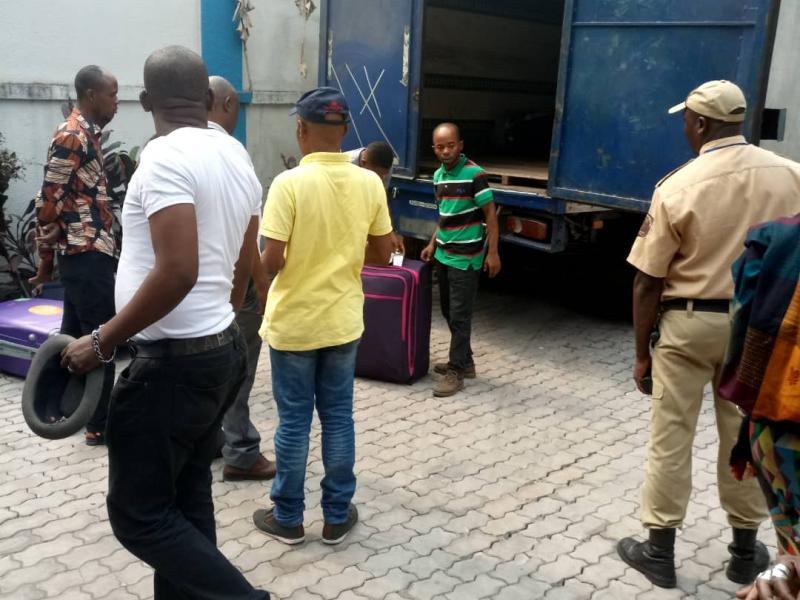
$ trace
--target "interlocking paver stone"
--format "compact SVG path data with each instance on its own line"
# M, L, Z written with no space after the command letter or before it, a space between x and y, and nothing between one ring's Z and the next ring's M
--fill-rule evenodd
M387 551L372 555L359 566L360 569L376 577L384 575L391 569L407 564L412 560L419 557L416 553L401 546L395 546Z
M354 590L360 596L377 600L382 600L392 593L408 589L417 578L413 575L396 568L388 571L385 575L369 579L360 587Z
M459 534L447 531L441 528L435 528L423 534L414 537L407 543L404 546L421 556L425 556L432 553L434 550L443 548L450 544L453 540L458 538Z
M455 587L453 591L445 596L449 600L461 600L467 598L481 599L484 598L494 597L499 590L503 587L503 583L484 574L482 574L470 582L461 584Z
M447 571L451 565L458 561L460 557L441 550L435 550L429 555L416 558L406 565L402 567L403 570L414 575L419 579L425 579L431 577L436 571Z
M340 573L322 578L316 585L308 587L310 592L318 594L329 600L339 597L342 592L361 586L368 577L367 573L354 567L348 567Z
M429 600L441 594L451 591L462 582L442 572L436 572L429 578L425 580L415 582L409 588L407 592L410 597L419 600Z
M537 571L536 578L554 584L560 583L566 579L577 576L587 564L582 561L569 556L563 556L550 563L541 565Z

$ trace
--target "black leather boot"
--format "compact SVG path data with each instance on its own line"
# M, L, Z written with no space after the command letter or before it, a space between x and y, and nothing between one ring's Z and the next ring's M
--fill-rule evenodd
M726 570L726 575L729 580L739 584L748 584L753 582L758 573L766 569L769 563L769 554L764 544L756 540L757 530L753 529L743 529L733 528L733 541L728 547L731 557Z
M640 572L651 582L658 587L667 588L676 588L676 575L674 563L674 546L676 530L672 528L667 529L649 529L649 541L639 542L633 538L624 538L617 544L617 550L620 557L627 564Z

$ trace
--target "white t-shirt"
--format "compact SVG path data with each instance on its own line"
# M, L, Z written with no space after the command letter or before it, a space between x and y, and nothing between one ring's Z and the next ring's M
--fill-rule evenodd
M213 128L205 129L184 127L151 141L142 152L140 163L130 182L122 212L123 242L116 280L115 295L117 311L121 310L131 299L154 266L155 260L149 226L149 218L158 211L177 204L195 204L198 232L199 270L196 285L173 311L135 336L138 340L156 340L168 338L194 338L221 332L234 320L234 314L230 301L234 266L238 258L247 226L251 218L260 214L262 189L245 148L234 138Z

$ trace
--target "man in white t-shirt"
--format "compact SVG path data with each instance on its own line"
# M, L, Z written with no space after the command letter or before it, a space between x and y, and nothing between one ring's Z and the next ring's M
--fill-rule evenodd
M115 290L117 315L95 331L71 344L64 352L63 365L81 374L112 358L116 347L130 339L134 357L113 389L108 417L109 487L107 502L110 523L117 538L129 551L154 568L155 598L174 598L263 600L270 595L253 587L216 547L210 465L217 447L217 437L223 414L235 397L246 375L246 348L234 320L234 304L240 303L252 266L262 191L244 148L229 135L207 127L207 110L214 100L203 59L186 48L173 46L154 52L145 62L142 107L153 114L157 136L144 149L139 166L129 186L122 217L125 240L120 259Z

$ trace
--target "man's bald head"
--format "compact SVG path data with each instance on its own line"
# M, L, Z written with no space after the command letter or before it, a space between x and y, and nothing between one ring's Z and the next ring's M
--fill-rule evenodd
M232 84L227 80L220 76L211 76L209 79L209 86L213 95L213 105L208 114L208 120L216 123L223 127L229 134L233 134L237 124L240 105L238 94Z
M432 138L433 144L432 148L438 160L449 170L453 168L459 162L463 148L463 141L461 140L460 131L456 124L449 122L438 124L433 131Z
M214 94L215 98L215 104L217 104L226 96L231 96L236 94L236 91L232 84L225 78L217 75L213 75L209 77L209 86Z
M209 87L208 76L205 64L198 54L182 46L169 46L153 52L147 59L144 68L144 81L145 91L151 109L171 109L197 105L208 108L209 98Z
M454 123L450 122L445 122L436 126L433 132L434 137L441 132L452 132L457 140L461 140L460 130L458 126Z

